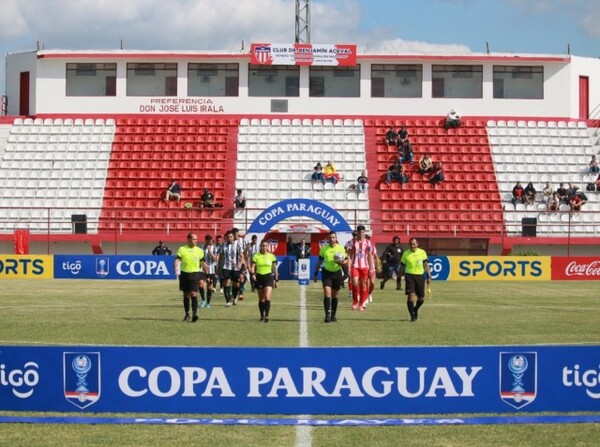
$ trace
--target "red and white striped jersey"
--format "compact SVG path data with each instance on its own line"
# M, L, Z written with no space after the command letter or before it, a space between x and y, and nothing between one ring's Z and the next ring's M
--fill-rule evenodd
M369 260L372 256L373 252L373 246L370 240L366 239L361 241L355 240L352 245L351 256L352 261L351 265L353 268L366 269L371 267Z

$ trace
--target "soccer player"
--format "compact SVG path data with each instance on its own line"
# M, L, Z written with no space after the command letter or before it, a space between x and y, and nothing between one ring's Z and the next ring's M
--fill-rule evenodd
M212 294L216 286L216 273L218 262L218 250L214 244L213 239L211 235L205 235L205 243L203 247L205 254L205 261L207 270L206 279L206 300L202 299L200 306L202 308L211 308L211 302Z
M233 232L230 231L226 233L226 240L220 254L219 264L222 268L223 289L227 307L237 304L238 300L239 286L239 273L241 266L243 257L241 245L235 242Z
M407 306L411 318L411 322L417 321L419 308L423 305L425 294L425 281L424 274L426 274L427 280L427 284L431 285L431 274L427 256L425 250L418 248L418 242L416 238L411 238L409 242L411 248L403 253L401 259L401 266L400 273L405 275L405 292L407 296ZM414 301L416 295L416 306Z
M206 271L206 264L204 260L204 252L197 244L198 240L196 234L190 232L187 236L187 244L180 247L177 252L174 263L174 268L179 280L179 287L183 294L183 302L185 314L183 321L190 322L196 322L198 319L197 313L198 305L198 290L203 287L204 279L204 274ZM192 316L190 320L190 300L192 309Z
M260 319L266 323L269 322L269 316L272 290L277 287L278 280L277 261L275 256L268 251L268 245L267 241L263 240L260 245L260 250L253 255L250 269L252 281L254 282L258 295L259 300L258 304L261 317Z
M353 293L352 298L352 309L356 310L365 311L365 305L368 300L370 287L374 281L375 267L373 256L373 246L370 240L366 238L366 230L363 225L359 225L356 229L356 238L353 243L350 255L351 277Z
M338 242L336 232L332 231L328 234L328 243L321 248L314 273L314 282L317 282L318 273L323 264L322 280L324 295L324 300L323 302L325 314L325 323L333 322L337 321L336 315L339 291L343 282L342 265L347 264L348 260L346 250ZM339 252L337 261L336 256Z

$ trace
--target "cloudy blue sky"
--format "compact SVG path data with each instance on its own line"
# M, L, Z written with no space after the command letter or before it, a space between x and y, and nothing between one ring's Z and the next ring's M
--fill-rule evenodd
M362 51L373 53L453 53L486 52L486 41L492 52L565 54L569 45L572 54L600 58L600 1L596 0L311 0L311 42L316 43L356 43ZM278 43L294 42L295 0L0 0L0 50L2 54L34 50L38 41L44 49L118 49L122 40L126 49L185 50L241 50L243 40L246 50L251 42L264 41ZM0 92L5 90L5 65L3 61L0 65Z

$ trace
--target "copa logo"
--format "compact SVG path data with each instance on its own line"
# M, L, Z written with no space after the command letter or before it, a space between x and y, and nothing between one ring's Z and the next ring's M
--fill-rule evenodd
M0 259L0 274L8 276L38 276L44 274L44 260L39 258L18 258L4 257Z
M26 362L22 369L17 368L13 369L9 369L5 364L0 364L0 386L11 388L12 393L18 398L23 399L30 397L33 394L35 386L39 383L39 379L38 364L34 362Z
M164 261L144 260L146 261L138 260L131 261L123 260L116 263L116 270L119 275L123 276L127 276L131 275L136 276L169 276L169 269Z
M506 279L515 279L536 278L541 279L543 272L543 263L539 260L533 260L525 258L513 259L493 259L489 260L482 258L480 259L464 259L459 262L458 267L458 275L463 278L467 277L481 279L491 278Z
M447 280L449 276L450 272L450 263L447 256L432 256L428 258L429 262L431 276L432 280Z

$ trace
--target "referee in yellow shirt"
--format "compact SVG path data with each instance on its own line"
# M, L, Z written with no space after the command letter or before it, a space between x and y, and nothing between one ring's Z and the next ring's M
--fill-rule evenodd
M187 236L187 244L180 247L177 251L174 264L175 272L178 276L179 280L179 287L183 294L183 302L185 313L183 321L190 322L196 322L198 319L197 313L198 307L198 293L203 284L207 270L206 264L204 258L204 250L197 246L198 240L197 235L190 232ZM190 302L191 300L192 316L190 319Z
M423 305L425 296L425 279L424 275L426 274L426 281L429 286L431 282L431 274L427 255L425 250L418 248L418 242L416 238L411 238L409 242L410 246L409 250L404 251L401 258L400 276L405 275L405 292L407 296L407 306L411 318L411 322L415 322L418 318L418 310ZM416 295L416 305L414 301Z

